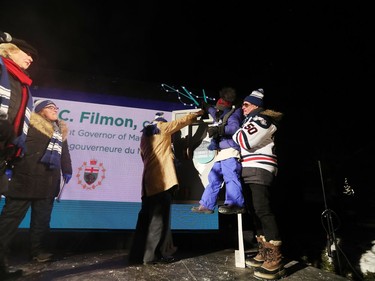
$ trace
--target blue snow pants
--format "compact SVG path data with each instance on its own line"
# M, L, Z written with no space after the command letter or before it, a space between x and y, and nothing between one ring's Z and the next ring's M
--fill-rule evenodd
M218 195L222 186L223 182L225 183L225 199L224 204L233 205L240 207L244 207L244 197L242 191L241 178L241 172L242 168L241 164L237 158L232 157L227 159L215 162L208 175L208 184L205 189L199 203L208 209L212 210L216 207Z

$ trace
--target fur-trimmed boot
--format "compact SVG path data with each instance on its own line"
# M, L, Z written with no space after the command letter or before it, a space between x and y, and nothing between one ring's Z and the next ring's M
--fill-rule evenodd
M254 269L254 275L257 279L266 280L277 280L285 276L285 269L283 264L282 259L281 249L282 241L276 241L272 240L268 242L266 240L264 243L264 254L265 260L261 266Z
M265 237L262 235L258 235L260 236L256 236L256 238L258 245L258 252L256 256L249 259L246 259L245 262L246 266L255 268L258 267L262 266L263 262L265 261L264 248Z

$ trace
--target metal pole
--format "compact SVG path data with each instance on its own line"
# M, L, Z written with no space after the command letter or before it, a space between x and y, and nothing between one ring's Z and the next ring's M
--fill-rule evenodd
M341 265L338 250L337 241L334 230L332 218L332 210L328 209L325 193L324 182L322 172L321 164L319 160L318 161L319 168L320 174L321 184L322 186L324 203L325 209L323 213L322 212L322 216L326 218L327 222L328 229L327 234L327 252L329 256L333 258L333 261L337 260L337 266L339 275L341 275ZM331 249L332 243L335 247L335 259L333 256Z
M58 196L56 197L56 201L59 202L60 202L60 199L62 195L64 188L66 184L66 182L64 178L63 177L62 183L62 187L61 185L60 190Z

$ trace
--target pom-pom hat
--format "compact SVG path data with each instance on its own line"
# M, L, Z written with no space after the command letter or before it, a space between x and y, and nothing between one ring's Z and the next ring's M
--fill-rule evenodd
M153 121L149 123L146 127L144 127L141 131L144 135L149 136L155 135L160 133L160 131L156 124L159 122L169 122L163 117L164 113L162 112L157 112L155 116Z
M39 99L41 100L36 100L34 103L34 112L38 113L39 112L44 108L47 106L52 105L56 106L56 105L53 101L44 99Z
M156 121L167 122L167 120L162 116L164 116L164 112L157 112L154 119L154 123Z
M250 96L245 97L244 101L246 101L254 105L261 107L263 106L263 104L264 90L260 88L261 89L255 90L249 95Z

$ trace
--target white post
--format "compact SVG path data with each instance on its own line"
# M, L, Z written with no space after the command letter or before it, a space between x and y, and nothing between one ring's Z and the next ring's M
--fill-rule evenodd
M243 238L242 219L242 214L238 213L240 214L237 214L238 226L238 237L239 249L237 250L235 250L235 263L236 267L245 268L245 260L244 243Z

